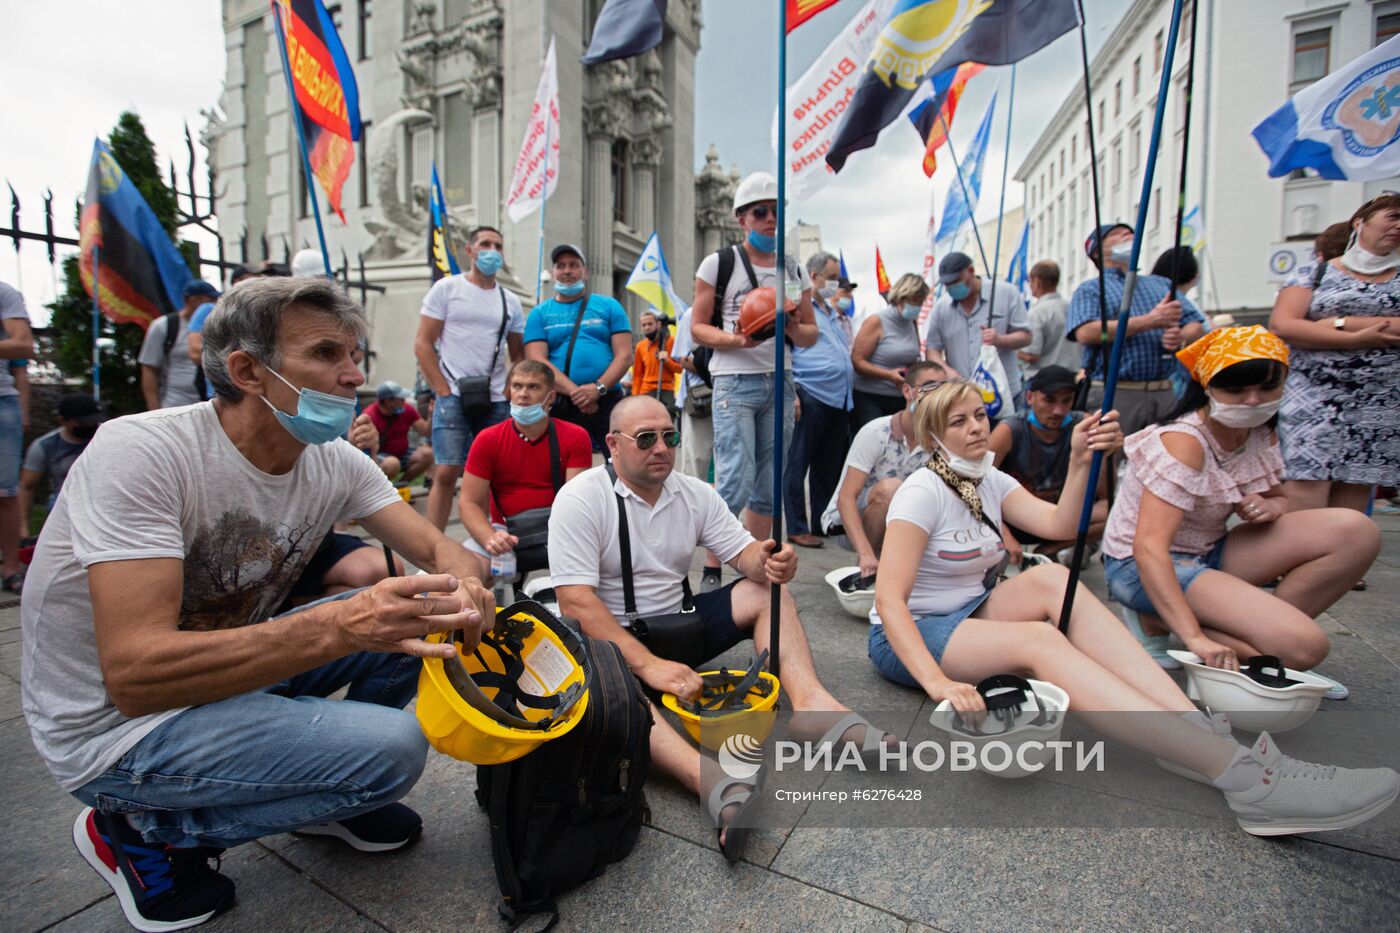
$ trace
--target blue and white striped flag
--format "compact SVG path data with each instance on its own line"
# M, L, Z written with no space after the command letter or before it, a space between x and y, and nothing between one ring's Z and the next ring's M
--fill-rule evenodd
M982 172L990 134L992 120L998 94L994 93L971 145L959 164L967 190L964 195L964 185L955 179L949 187L941 224L935 237L936 252L940 257L955 249L957 239L963 227L973 222L981 187Z
M1325 179L1359 181L1386 179L1400 175L1400 101L1400 36L1395 36L1303 90L1254 128L1252 134L1270 161L1268 175L1278 178L1300 168L1312 169Z

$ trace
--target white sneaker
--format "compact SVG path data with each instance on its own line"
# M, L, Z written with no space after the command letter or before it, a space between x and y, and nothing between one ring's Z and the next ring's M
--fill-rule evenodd
M1228 715L1221 713L1198 712L1182 714L1188 721L1204 730L1226 738L1232 738L1232 728ZM1197 782L1205 784L1212 784L1211 778L1190 768L1159 757L1155 759L1159 766L1168 771Z
M1360 824L1385 810L1400 794L1400 774L1389 768L1350 769L1304 762L1282 755L1268 733L1261 733L1250 753L1254 761L1264 769L1259 780L1252 788L1237 792L1224 792L1241 828L1252 835L1269 836L1345 829Z

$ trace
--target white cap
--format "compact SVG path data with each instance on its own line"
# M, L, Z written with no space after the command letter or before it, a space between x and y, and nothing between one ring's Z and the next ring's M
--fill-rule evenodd
M738 212L752 204L763 201L776 201L778 197L778 188L776 179L770 174L762 171L752 173L742 179L736 189L734 200L734 211Z
M306 248L300 250L293 255L290 266L291 277L322 277L326 275L323 257L319 249Z

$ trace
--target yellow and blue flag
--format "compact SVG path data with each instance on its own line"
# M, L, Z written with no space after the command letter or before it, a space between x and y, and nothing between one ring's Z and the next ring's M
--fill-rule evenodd
M427 252L431 275L434 282L445 276L460 274L460 268L451 246L445 201L434 160L431 171L431 188L429 192L430 213L428 235Z
M671 277L662 250L658 235L654 232L649 239L626 284L627 289L640 296L659 312L676 321L687 310L687 306L674 291Z
M1205 245L1205 231L1199 203L1182 218L1181 241L1195 252L1199 252Z

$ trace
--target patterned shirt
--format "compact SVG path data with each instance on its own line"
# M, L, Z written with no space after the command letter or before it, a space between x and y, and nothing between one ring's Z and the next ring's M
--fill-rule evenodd
M1162 329L1155 329L1128 336L1125 343L1118 378L1129 381L1169 380L1176 363L1175 357L1161 345ZM1079 285L1072 298L1066 328L1066 340L1075 340L1074 331L1087 322L1100 320L1098 276L1093 276ZM1133 294L1130 317L1139 317L1150 313L1170 292L1169 280L1161 276L1139 275ZM1116 319L1120 310L1126 277L1122 271L1110 268L1105 273L1107 308L1111 319ZM1104 345L1105 352L1100 354L1098 345L1084 346L1081 355L1083 366L1093 379L1102 380L1109 344ZM1194 323L1205 323L1205 318L1190 299L1178 292L1182 308L1181 327Z

